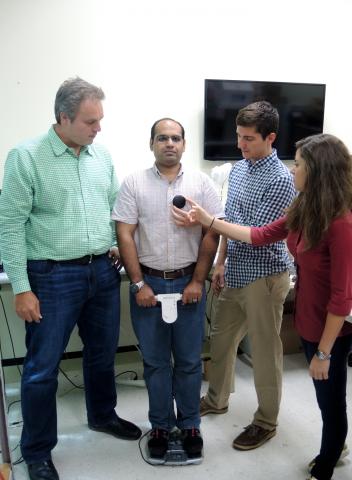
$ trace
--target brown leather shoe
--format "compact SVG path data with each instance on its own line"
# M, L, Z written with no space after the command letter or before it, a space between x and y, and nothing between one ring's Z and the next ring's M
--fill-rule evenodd
M249 450L257 448L262 445L271 438L276 435L276 429L270 430L265 429L255 424L251 424L244 428L244 432L242 432L239 436L235 438L232 444L233 448L240 450Z
M212 414L222 414L227 413L228 409L228 407L224 407L219 409L214 407L211 407L206 401L204 395L200 400L200 416L203 416L211 413Z

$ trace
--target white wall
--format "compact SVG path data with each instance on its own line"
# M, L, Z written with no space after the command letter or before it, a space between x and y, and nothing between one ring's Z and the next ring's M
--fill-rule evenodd
M207 171L216 164L203 160L202 151L204 78L213 78L327 83L325 131L339 135L352 148L350 113L352 109L350 31L352 4L351 0L297 0L290 2L283 0L216 0L179 0L172 2L156 0L0 0L0 57L1 61L0 156L0 185L3 177L3 165L8 150L19 141L46 131L54 120L53 101L59 84L68 77L78 75L103 87L106 94L104 126L98 141L106 144L112 153L120 179L132 170L150 165L154 159L148 149L150 125L159 117L171 116L184 123L188 145L183 160Z

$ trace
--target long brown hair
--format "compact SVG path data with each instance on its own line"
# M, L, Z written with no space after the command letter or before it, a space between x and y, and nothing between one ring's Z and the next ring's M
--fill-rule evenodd
M334 219L344 214L352 208L352 159L345 144L335 136L327 134L318 134L301 140L296 143L297 150L304 162L306 170L306 179L304 191L300 192L287 211L287 228L292 231L302 231L307 250L318 244Z

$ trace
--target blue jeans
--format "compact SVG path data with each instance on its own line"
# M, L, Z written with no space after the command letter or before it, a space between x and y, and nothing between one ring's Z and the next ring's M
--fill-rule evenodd
M334 346L331 352L332 356L330 361L329 376L328 380L313 380L319 407L320 408L323 422L321 447L319 455L316 458L316 463L312 470L312 475L319 480L331 480L335 466L341 454L347 434L348 427L347 416L346 394L347 372L347 358L352 346L352 335L347 335L336 339ZM317 350L318 343L310 342L302 339L302 342L306 357L309 363Z
M198 428L200 424L199 406L201 382L201 355L204 330L205 302L205 293L199 303L183 305L181 300L178 304L178 318L174 323L168 324L162 320L160 303L154 307L144 308L137 305L134 294L130 298L132 323L142 351L144 365L144 376L149 396L149 420L153 428L159 428L170 430L176 425L179 429ZM173 280L166 280L145 274L144 280L151 287L155 294L168 293L182 293L185 287L191 281L191 276L187 276ZM177 406L177 416L174 410L174 398Z
M88 424L103 424L115 417L116 393L114 373L114 360L118 343L120 315L120 276L111 265L108 257L104 256L87 265L62 264L44 260L28 261L28 273L32 290L39 299L42 318L40 323L26 323L26 341L27 353L24 363L22 382L22 403L23 425L21 448L24 460L29 464L49 459L57 441L57 427L56 394L58 382L58 367L73 328L77 323L83 344L83 368Z

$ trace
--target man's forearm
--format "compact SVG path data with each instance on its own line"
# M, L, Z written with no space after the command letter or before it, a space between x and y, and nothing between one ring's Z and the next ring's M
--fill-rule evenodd
M222 235L220 239L220 242L218 254L216 261L216 265L219 266L223 266L225 263L227 256L227 237Z
M199 250L197 262L195 270L193 274L192 280L200 283L204 283L212 267L218 246L219 241L219 237L216 233L209 229L205 234L200 245Z
M136 247L134 239L131 234L122 232L118 229L119 250L121 259L124 267L132 283L136 283L142 280L143 276L141 271Z

